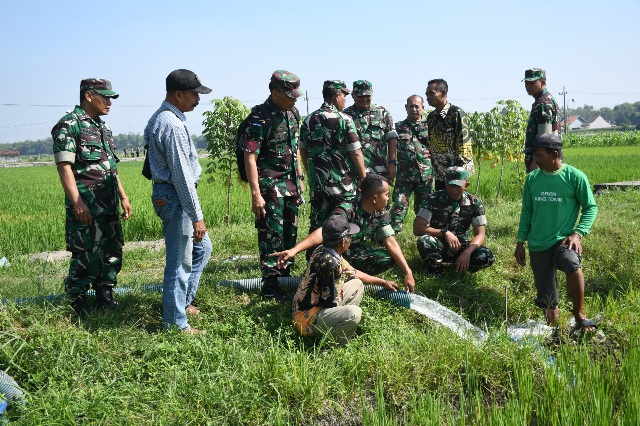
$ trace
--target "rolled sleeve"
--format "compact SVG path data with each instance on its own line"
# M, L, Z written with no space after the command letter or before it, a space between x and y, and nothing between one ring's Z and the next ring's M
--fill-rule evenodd
M391 225L388 224L383 226L376 231L376 237L377 241L381 241L387 238L395 235L395 233Z
M428 225L430 222L432 217L432 213L431 211L424 208L421 208L416 216L421 218L425 220L427 223Z
M58 152L54 152L54 160L56 164L63 162L75 163L75 159L76 157L75 153L74 153L67 151L62 151Z
M471 222L473 227L482 226L486 226L487 224L487 220L485 215L478 215L480 216L473 217Z

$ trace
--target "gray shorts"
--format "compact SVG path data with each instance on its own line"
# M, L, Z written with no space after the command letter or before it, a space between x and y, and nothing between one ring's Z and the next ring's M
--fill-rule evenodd
M574 273L582 267L581 262L581 257L574 249L569 249L567 245L561 245L559 242L545 251L537 252L530 251L529 256L535 284L537 291L537 296L534 303L539 307L545 309L555 309L558 305L559 297L558 292L556 271L559 270L565 273L566 275Z

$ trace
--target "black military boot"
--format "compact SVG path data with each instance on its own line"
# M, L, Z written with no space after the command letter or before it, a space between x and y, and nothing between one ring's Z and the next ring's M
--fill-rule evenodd
M444 267L442 258L432 258L424 260L427 267L427 271L431 276L438 277L444 273Z
M86 293L82 293L78 295L70 295L71 301L71 305L78 317L82 318L86 318L88 314L90 314L92 310L91 306L89 305L88 300Z
M96 296L96 307L99 309L113 309L119 306L119 302L113 298L113 289L114 285L110 283L103 283L98 285L94 285L94 289Z
M262 288L261 293L263 298L268 299L272 299L284 302L291 301L291 297L282 291L279 286L278 281L278 277L274 276L270 276L262 279Z

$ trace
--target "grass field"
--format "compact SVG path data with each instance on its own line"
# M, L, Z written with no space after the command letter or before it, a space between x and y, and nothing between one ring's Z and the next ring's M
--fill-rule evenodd
M388 302L365 297L363 321L354 340L346 348L330 349L298 337L290 327L290 306L261 300L256 293L245 293L215 285L220 279L259 276L257 258L231 263L223 261L236 254L257 254L256 236L249 210L249 194L235 189L231 226L222 223L226 204L223 188L205 184L198 186L214 245L213 256L205 271L197 301L204 313L192 323L208 333L199 338L161 330L160 294L140 291L140 286L161 283L164 253L140 249L125 251L125 264L118 283L134 290L120 297L122 309L77 322L65 303L7 304L0 314L0 366L29 391L28 405L9 414L19 424L296 424L439 425L443 424L564 425L568 424L633 425L640 423L639 368L640 362L638 312L640 308L640 242L640 191L610 192L596 197L600 211L590 236L585 239L586 310L608 337L604 343L574 343L569 334L570 304L562 288L560 343L516 344L504 334L504 326L542 317L534 306L531 270L515 266L513 251L519 210L518 181L510 174L514 163L506 163L506 177L501 198L494 199L499 168L493 169L483 162L480 195L485 201L489 223L486 243L498 257L492 268L474 275L448 273L436 280L423 273L409 226L397 237L416 276L418 292L445 305L490 333L488 342L478 345L461 338L410 310L394 307ZM24 254L63 248L63 195L53 167L0 170L3 199L0 209L0 256L8 256L12 267L0 269L0 298L58 293L69 262L32 265ZM566 149L565 161L586 171L592 183L639 179L638 147ZM127 240L160 238L159 222L151 212L150 184L139 175L141 163L123 163L121 173L134 208L134 218L124 226ZM396 268L384 276L402 281ZM301 274L304 266L300 258L293 273ZM548 354L556 360L550 366Z

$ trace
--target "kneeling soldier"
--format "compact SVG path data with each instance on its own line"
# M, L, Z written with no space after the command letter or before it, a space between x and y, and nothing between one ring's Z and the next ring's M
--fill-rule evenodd
M455 262L457 272L474 272L492 265L495 259L491 250L483 246L485 238L486 218L483 205L480 199L465 191L469 184L468 179L469 171L461 167L449 167L445 173L445 189L431 194L423 204L415 219L413 229L414 235L420 236L417 242L419 254L431 272L438 273L442 272L444 262ZM466 236L471 225L474 237L468 242Z

